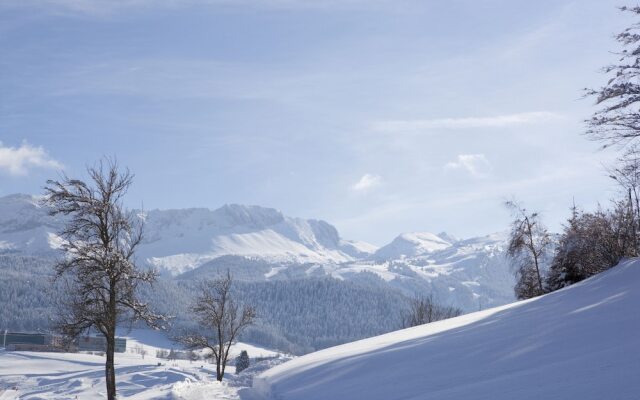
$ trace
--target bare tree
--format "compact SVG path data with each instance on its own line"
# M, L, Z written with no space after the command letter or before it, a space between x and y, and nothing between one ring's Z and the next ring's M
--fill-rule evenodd
M529 213L515 201L508 201L504 204L512 212L514 219L511 230L507 253L517 264L517 273L518 281L515 288L516 296L520 299L538 296L545 293L541 271L541 263L543 258L547 253L551 245L551 238L547 230L540 221L538 213Z
M605 210L600 207L594 212L589 213L578 210L574 205L572 209L572 215L565 226L564 232L560 235L553 259L550 266L547 282L546 289L553 291L580 281L617 265L622 258L637 256L635 233L635 220L631 212L628 201L613 202L613 209Z
M141 358L144 359L146 354L147 354L147 350L145 348L142 344L136 344L134 347L133 351L137 354L141 355Z
M636 140L640 135L640 114L638 110L638 103L640 99L640 23L635 23L616 36L616 40L622 45L623 50L616 53L619 58L617 63L606 66L603 71L611 76L606 85L596 89L586 89L586 96L595 97L597 105L603 106L587 121L589 128L586 133L591 139L601 141L604 147L615 145L623 145ZM640 6L635 7L620 7L622 11L628 12L640 17Z
M88 168L89 183L64 176L59 180L48 180L45 189L45 204L50 207L51 215L61 214L68 216L65 226L59 233L63 241L62 248L66 257L55 265L55 279L64 282L67 288L54 326L68 338L72 339L94 328L106 338L106 362L105 369L108 400L116 399L115 370L114 366L115 336L117 326L125 321L141 320L153 326L162 318L151 311L147 305L138 299L137 290L141 283L153 283L157 275L156 271L143 271L137 268L134 261L134 254L143 237L143 220L123 207L122 200L132 182L133 176L128 170L119 171L116 161L106 160L99 163L96 167Z
M206 348L212 352L207 356L214 358L216 365L216 379L220 382L223 378L231 345L237 341L238 337L246 327L252 324L256 317L256 311L252 306L248 305L239 306L232 296L231 289L233 280L229 270L225 276L211 281L205 281L200 287L200 293L191 309L201 329L196 332L189 333L179 336L176 340L183 344L187 349L199 349Z
M436 321L455 317L462 314L462 310L454 307L442 305L437 302L432 295L425 297L418 297L411 299L409 309L405 311L401 314L402 326L404 328L416 326Z
M187 354L187 357L189 360L191 364L193 361L197 361L199 359L199 355L195 352L193 350L189 350Z
M639 250L638 234L640 234L640 148L637 143L627 147L622 156L618 158L618 167L608 169L609 176L617 182L623 191L623 195L628 198L625 202L628 210L631 232L634 248Z

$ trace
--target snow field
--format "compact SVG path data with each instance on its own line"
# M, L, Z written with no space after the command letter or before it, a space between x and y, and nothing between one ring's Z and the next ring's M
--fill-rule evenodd
M251 386L253 375L288 358L282 357L263 361L236 376L234 366L227 366L223 382L215 381L215 365L204 361L168 360L156 358L156 350L177 347L157 331L135 330L129 335L126 353L116 353L116 377L119 398L134 399L180 399L187 400L210 399L239 399L238 390ZM104 374L104 356L94 354L76 353L12 352L0 350L0 400L12 400L95 399L106 398ZM251 357L277 357L278 353L243 343L232 346L230 360L246 349ZM141 346L148 352L145 356L136 353Z
M604 273L568 288L537 298L383 335L319 351L293 360L269 370L255 378L251 396L255 399L301 400L346 399L390 400L395 399L483 399L500 400L523 399L629 399L640 399L640 311L640 260L629 260Z

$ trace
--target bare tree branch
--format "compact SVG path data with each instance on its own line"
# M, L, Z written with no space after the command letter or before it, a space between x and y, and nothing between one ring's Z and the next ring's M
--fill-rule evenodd
M181 343L189 350L205 348L210 350L216 364L216 380L222 381L231 346L237 339L244 329L253 323L256 317L256 312L254 307L247 305L241 306L236 303L232 295L231 290L233 279L228 270L226 275L218 279L203 282L200 287L199 294L191 308L197 322L201 329L196 332L189 332L178 336L175 340Z
M147 305L137 298L137 289L140 283L153 284L158 274L154 271L141 271L135 266L134 254L143 237L143 220L124 208L122 199L134 179L128 168L121 172L115 160L100 161L96 167L88 168L89 183L63 175L61 179L47 181L44 204L50 207L50 215L65 215L69 217L59 235L63 240L62 248L66 257L55 266L55 279L64 280L67 291L55 327L71 339L91 329L95 329L105 336L107 347L107 359L105 369L107 384L107 396L109 400L116 398L114 359L116 326L125 321L141 320L156 328L164 318L152 312Z

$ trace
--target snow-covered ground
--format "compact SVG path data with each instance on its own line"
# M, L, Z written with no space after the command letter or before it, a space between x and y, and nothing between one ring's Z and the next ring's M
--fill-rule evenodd
M285 358L261 362L237 376L231 366L224 382L218 384L213 377L213 366L199 361L168 361L155 358L155 349L169 348L171 342L148 331L133 331L128 352L116 356L119 398L142 399L240 399L244 400L347 399L389 400L398 399L572 399L589 400L603 399L630 400L640 398L640 374L640 260L631 260L579 284L545 296L338 346L281 363ZM0 399L104 399L104 357L97 355L0 351ZM270 356L272 352L239 344L234 350L248 349L252 356ZM147 351L145 358L135 352L139 342Z
M352 399L384 400L401 399L489 399L493 400L530 399L640 399L640 387L640 260L631 260L579 284L545 296L351 343L309 354L272 368L254 379L253 390L245 393L244 398L289 400Z
M159 333L141 330L132 332L129 336L126 353L116 353L117 387L120 398L141 399L183 399L188 400L211 399L239 399L238 391L250 386L254 375L289 358L284 356L259 362L236 376L234 366L228 366L222 383L215 381L215 365L200 360L196 361L178 360L169 361L156 358L156 349L171 349L173 344ZM106 398L104 374L104 357L99 355L84 354L32 352L11 352L0 350L0 400L17 399L95 399ZM277 353L247 344L239 343L232 348L232 357L246 349L251 357L277 357ZM148 353L143 357L138 352L141 345Z

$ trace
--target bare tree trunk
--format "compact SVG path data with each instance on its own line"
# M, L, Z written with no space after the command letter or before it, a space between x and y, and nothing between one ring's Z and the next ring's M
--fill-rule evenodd
M106 378L107 396L108 400L116 400L116 391L115 370L114 363L115 341L115 335L111 335L111 331L106 337L106 363L105 368Z
M219 357L216 361L216 378L218 381L222 381L223 377L221 369L221 361Z
M218 354L216 360L216 379L221 382L223 378L222 365L222 352L224 348L223 336L222 331L222 326L219 325L217 328L218 338ZM221 304L221 309L224 310L225 303ZM224 296L221 296L221 297L224 302Z
M538 259L538 257L534 250L534 261L537 277L538 282L539 286L539 291L541 295L543 292L543 286L540 272L539 268Z
M634 186L633 191L635 202L634 223L634 228L636 232L636 237L639 231L640 233L640 201L638 197L638 190L637 186ZM638 247L637 237L635 243L636 245L635 252L636 256L640 250Z
M630 215L631 219L631 224L632 230L631 234L633 239L633 254L637 254L638 248L637 235L636 222L635 213L633 205L632 194L632 190L630 187L628 190Z
M212 281L206 281L201 284L201 294L196 298L191 310L195 315L201 327L206 328L203 333L197 331L180 336L176 339L190 349L207 348L211 351L216 363L216 379L222 382L224 375L230 347L236 341L238 336L248 325L252 324L256 316L254 307L246 305L240 309L233 299L230 290L232 281L231 274L227 271L226 276Z
M49 215L64 215L69 217L59 234L63 239L62 249L67 255L55 265L56 279L63 279L71 285L73 290L68 291L62 305L65 310L59 313L55 325L63 334L72 338L96 328L106 339L106 355L105 374L108 400L116 400L116 386L114 360L116 328L119 322L126 320L142 320L152 327L164 317L152 313L147 304L138 299L137 288L139 283L152 283L158 274L152 270L139 270L135 264L135 250L142 241L144 221L123 206L122 199L132 182L133 176L128 170L120 173L116 161L106 160L106 164L101 161L98 166L86 170L93 181L88 183L64 176L60 181L47 180L45 204L50 207Z
M539 293L542 294L543 292L543 288L541 276L539 268L538 255L533 240L533 236L532 227L530 222L528 218L525 219L527 225L529 242L531 251L534 259L534 263L538 282L539 286Z
M220 379L218 380L222 381L223 375L224 377L225 369L227 361L226 357L225 357L222 362L221 369Z

